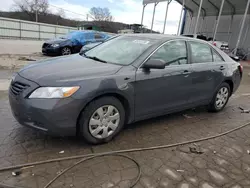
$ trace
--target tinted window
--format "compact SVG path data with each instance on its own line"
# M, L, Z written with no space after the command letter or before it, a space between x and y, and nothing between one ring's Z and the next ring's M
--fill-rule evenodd
M186 45L185 41L172 41L167 43L157 50L151 57L151 59L160 59L165 61L166 62L166 66L169 65L176 65L187 64L187 52Z
M214 51L216 50L212 50L213 56L214 63L215 62L220 62L224 61L222 57L216 52Z
M213 62L213 60L210 46L209 45L197 42L189 42L191 47L191 53L192 63L198 63Z
M94 37L96 39L102 39L103 38L101 34L95 34Z

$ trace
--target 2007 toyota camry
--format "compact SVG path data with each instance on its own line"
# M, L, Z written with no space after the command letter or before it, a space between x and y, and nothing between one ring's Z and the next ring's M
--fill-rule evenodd
M13 114L20 124L46 132L63 136L81 135L89 143L97 144L109 141L120 132L125 124L202 105L207 105L210 111L218 112L224 108L233 92L238 88L242 75L242 67L223 52L206 42L196 39L166 35L148 34L130 34L116 37L94 48L82 55L77 54L69 56L49 59L28 66L19 71L13 78L9 90L9 99Z

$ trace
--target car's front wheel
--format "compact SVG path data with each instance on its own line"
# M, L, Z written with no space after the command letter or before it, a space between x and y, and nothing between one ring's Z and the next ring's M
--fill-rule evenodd
M227 103L229 99L230 95L231 92L230 87L228 83L222 83L221 85L215 94L208 108L210 112L211 111L214 112L218 112L222 110L223 110Z
M70 48L68 47L64 47L63 49L62 47L61 54L62 55L70 55L72 52Z
M113 97L103 97L98 99L91 102L84 110L81 115L79 122L81 136L88 142L92 144L97 144L104 143L109 141L120 132L124 125L125 119L125 113L124 108L120 101L117 98Z

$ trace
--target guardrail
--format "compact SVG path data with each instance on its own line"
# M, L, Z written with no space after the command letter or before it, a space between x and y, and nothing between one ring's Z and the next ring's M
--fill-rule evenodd
M7 38L28 39L45 40L47 39L59 37L68 33L71 31L79 30L77 28L48 24L36 22L27 21L15 19L0 17L0 37L3 38Z

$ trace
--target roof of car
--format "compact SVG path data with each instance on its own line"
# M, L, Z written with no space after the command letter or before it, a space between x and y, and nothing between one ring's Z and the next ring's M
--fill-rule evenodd
M183 36L172 35L164 34L156 34L140 33L138 33L133 34L125 34L123 35L137 37L142 37L151 39L162 40L180 39L187 39L187 37Z
M70 32L73 33L100 33L108 35L106 33L93 30L78 30Z
M206 42L205 40L197 39L198 38L193 38L186 36L168 35L170 34L156 34L140 33L136 34L138 33L134 34L124 34L122 35L136 37L141 37L145 38L152 39L159 41L166 41L174 39L185 39L197 41L202 42Z

